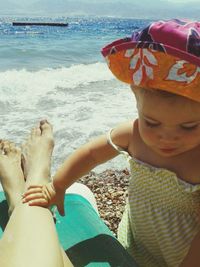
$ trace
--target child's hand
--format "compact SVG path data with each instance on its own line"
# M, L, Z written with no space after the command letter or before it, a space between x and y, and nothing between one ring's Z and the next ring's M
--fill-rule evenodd
M32 185L28 187L27 191L23 194L22 201L24 203L28 203L30 207L31 206L34 206L49 207L52 205L56 205L60 215L64 216L65 215L64 208L64 203L65 191L61 191L55 190L55 189L52 183L52 182L45 185Z

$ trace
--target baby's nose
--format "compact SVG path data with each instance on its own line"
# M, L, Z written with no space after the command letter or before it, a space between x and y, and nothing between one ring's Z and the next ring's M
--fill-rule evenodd
M179 136L177 132L173 130L169 129L166 129L162 130L159 134L159 139L162 141L169 142L173 142L178 140L179 138Z

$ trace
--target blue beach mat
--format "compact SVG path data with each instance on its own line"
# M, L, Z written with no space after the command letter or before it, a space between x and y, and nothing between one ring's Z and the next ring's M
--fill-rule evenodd
M112 233L99 217L99 216L87 199L77 194L66 194L65 199L65 217L60 216L56 210L56 227L60 242L71 261L75 267L137 267L136 263L123 247L117 240ZM0 239L2 235L8 220L8 214L7 212L8 208L6 200L3 192L0 192Z

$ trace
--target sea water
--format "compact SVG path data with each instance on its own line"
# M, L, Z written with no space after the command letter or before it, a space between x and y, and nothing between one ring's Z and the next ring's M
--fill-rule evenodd
M127 120L133 120L137 115L134 98L128 86L115 79L109 70L100 52L102 47L113 40L131 35L132 31L148 24L149 20L142 20L111 18L77 17L61 17L57 18L37 17L32 18L20 17L0 17L0 125L0 138L11 140L20 146L24 141L32 128L42 119L47 119L53 124L55 143L52 161L52 173L63 162L65 158L81 145L98 135L106 133L109 129ZM12 21L69 22L69 27L12 26ZM102 171L108 168L114 168L121 169L127 166L124 158L119 157L95 169L95 171Z

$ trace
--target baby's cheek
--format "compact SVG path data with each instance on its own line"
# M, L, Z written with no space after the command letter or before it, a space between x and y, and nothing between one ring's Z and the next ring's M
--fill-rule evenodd
M141 135L142 139L149 143L150 141L150 143L156 141L158 138L156 132L151 129L147 128L143 128L142 130L141 128Z
M200 144L200 133L198 134L194 133L196 134L186 134L182 135L182 140L184 140L184 142L190 144L194 143L195 144Z

